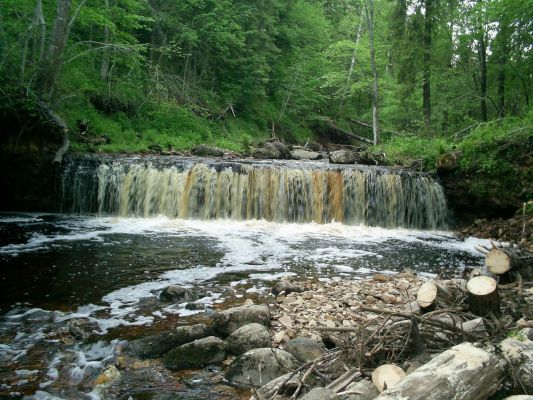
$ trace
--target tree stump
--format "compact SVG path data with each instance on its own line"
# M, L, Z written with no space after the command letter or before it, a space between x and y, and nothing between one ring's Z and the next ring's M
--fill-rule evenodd
M492 313L496 316L500 316L500 306L497 283L493 278L486 276L478 276L469 280L467 284L467 289L469 297L469 303L471 312L480 316L487 316Z

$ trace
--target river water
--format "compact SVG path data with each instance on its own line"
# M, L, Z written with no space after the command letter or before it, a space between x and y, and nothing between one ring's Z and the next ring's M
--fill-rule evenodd
M484 242L474 238L459 240L446 230L446 203L441 186L428 175L382 168L330 165L324 162L220 161L174 157L136 157L87 155L68 158L59 181L62 213L0 213L0 398L46 400L69 399L169 400L180 399L249 399L249 394L222 383L219 367L174 373L165 369L159 360L141 361L129 354L126 341L188 323L207 322L215 310L243 303L246 298L258 302L267 302L269 289L282 276L313 280L362 279L377 271L392 273L410 269L424 276L459 276L465 268L483 263L474 246ZM193 312L184 305L159 302L160 291L171 284L193 288L201 295ZM90 337L82 342L69 333L69 325L80 319L89 325ZM119 377L108 381L105 374Z
M483 241L472 238L462 242L446 231L426 231L342 225L338 223L322 224L279 223L254 220L247 221L215 220L210 221L171 219L164 217L141 218L103 217L55 214L1 214L0 219L2 238L0 253L2 273L0 281L0 304L3 315L0 324L0 396L22 398L36 392L45 399L48 392L67 398L100 398L92 387L83 385L116 359L117 349L123 346L123 340L203 318L214 309L268 293L269 287L279 278L286 275L316 279L359 279L377 271L392 273L407 268L428 275L457 276L465 267L478 266L482 261L473 247ZM157 294L170 284L192 287L204 294L198 302L206 304L206 312L186 310L184 304L171 305L158 303ZM189 379L193 382L207 382L204 390L185 385L187 377L172 375L186 398L235 398L236 392L213 391L212 376L197 376L211 372L201 371ZM97 339L92 344L64 343L61 336L69 319L85 317L94 323ZM132 399L152 398L131 389ZM158 385L168 382L169 377L162 377ZM154 384L159 391L169 390ZM161 367L157 373L165 374Z

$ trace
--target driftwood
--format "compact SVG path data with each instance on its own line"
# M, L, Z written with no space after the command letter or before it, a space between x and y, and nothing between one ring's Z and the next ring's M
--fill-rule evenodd
M491 396L497 389L504 376L506 364L496 356L469 343L464 343L453 347L439 355L428 363L420 367L396 385L376 398L376 400L398 400L402 399L417 400L448 400L452 399L473 400L484 400Z
M475 314L481 316L487 316L492 314L498 316L500 313L500 304L497 283L493 278L486 276L476 276L468 281L467 288L469 298L470 310Z

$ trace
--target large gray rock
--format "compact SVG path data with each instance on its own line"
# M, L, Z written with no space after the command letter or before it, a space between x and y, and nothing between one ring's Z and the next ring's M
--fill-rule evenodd
M345 390L347 392L352 392L352 393L339 396L341 400L371 400L380 395L376 386L368 379L363 379L347 386Z
M153 358L161 356L170 350L176 347L189 342L206 337L212 334L212 329L204 324L198 324L196 325L178 327L170 331L160 333L132 341L129 345L131 350L140 358Z
M161 301L168 302L173 302L177 303L194 301L198 299L198 296L193 290L173 285L167 287L160 293L159 298Z
M243 326L234 331L226 340L227 345L230 352L236 355L240 355L250 350L257 348L270 347L270 335L268 330L263 325L256 323L252 323Z
M290 159L291 157L291 153L288 147L283 143L279 141L273 141L268 143L271 143L280 153L280 158L285 159Z
M224 341L214 336L210 336L205 338L196 340L176 348L168 352L163 361L166 368L174 370L193 368L197 368L212 364L218 364L225 360L227 354L226 349L226 345Z
M227 336L242 326L251 323L258 323L267 326L270 324L270 315L268 307L264 305L248 305L244 306L240 306L231 308L220 312L215 315L213 319L213 327L216 332L224 336Z
M334 392L330 389L323 387L316 387L309 392L304 396L300 399L303 400L335 400L339 399L339 396Z
M325 351L324 346L316 341L310 338L303 337L300 337L289 340L285 345L283 349L293 355L297 360L303 363L313 360L322 355Z
M298 366L297 360L290 354L280 349L264 348L259 348L247 352L236 358L230 365L225 374L225 378L232 384L247 387L253 386L260 387L292 370Z
M321 158L321 154L317 152L300 149L296 149L292 151L291 150L291 155L292 159L299 160L317 160Z
M210 146L203 144L202 144L195 146L191 151L193 155L200 156L205 156L220 157L224 155L224 150L221 149L216 147Z
M260 147L255 150L253 154L253 157L257 159L280 159L281 157L281 153L272 144L267 142Z
M356 156L354 152L350 150L342 149L344 150L339 150L331 152L329 155L329 159L330 163L345 164L354 164L356 161Z
M285 292L285 296L286 295L293 292L299 293L305 291L304 286L296 282L293 282L287 279L282 279L279 281L272 287L271 292L273 294L276 296L281 292Z
M274 141L272 142L265 142L253 153L253 157L259 159L291 159L291 153L289 149L282 143L278 141Z

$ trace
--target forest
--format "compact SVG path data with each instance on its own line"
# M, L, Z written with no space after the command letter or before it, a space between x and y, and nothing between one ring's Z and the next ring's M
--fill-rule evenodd
M533 80L533 8L530 0L334 0L192 0L172 2L157 0L0 0L0 111L6 134L34 130L33 116L48 115L50 109L66 121L73 150L84 152L138 152L187 150L202 142L248 155L261 141L274 137L290 144L350 142L347 133L378 146L372 149L386 154L385 164L417 165L432 172L443 155L460 152L459 167L464 174L479 174L485 181L468 188L485 195L492 180L511 177L506 191L526 202L532 195L526 183L531 177L533 118L529 99Z

